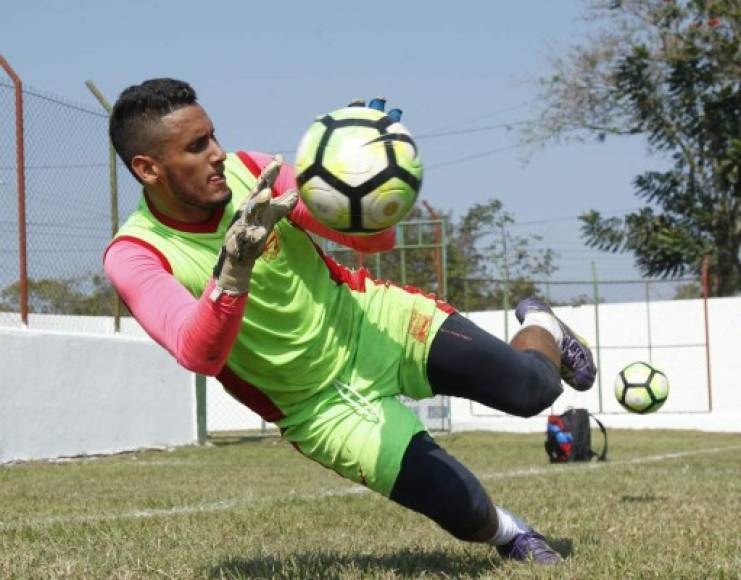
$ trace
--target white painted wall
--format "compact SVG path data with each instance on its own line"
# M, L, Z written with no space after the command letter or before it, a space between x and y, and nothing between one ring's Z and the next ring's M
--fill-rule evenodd
M89 335L22 329L0 329L0 463L18 460L44 459L68 456L112 453L140 448L176 446L195 442L197 438L195 419L195 395L193 375L177 365L169 354L149 339L106 335Z
M602 413L599 404L600 390L597 386L583 394L567 387L552 409L559 413L571 406L588 408L608 426L618 428L667 428L741 432L741 297L712 299L708 301L711 355L713 411L709 413L705 347L704 307L702 300L667 301L647 303L604 304L599 307ZM614 379L624 366L636 360L651 362L666 373L670 381L670 397L661 410L651 415L630 414L621 408L613 394ZM451 399L451 422L453 430L480 429L531 432L544 431L545 419L550 409L531 419L512 417L467 400ZM262 425L261 420L222 391L215 379L208 379L208 431L259 429ZM596 341L595 307L588 306L556 308L556 314L595 346ZM497 336L505 337L504 311L466 313L480 326ZM510 310L508 323L510 337L520 327Z
M152 342L133 319L122 319L122 335L114 336L111 318L32 315L29 321L30 330L14 329L19 324L5 312L0 319L0 461L112 452L144 447L186 444L196 441L193 375L178 366L169 354ZM599 314L601 346L602 413L599 413L599 389L580 394L568 388L552 409L558 413L570 406L586 407L603 419L608 427L635 428L674 428L741 432L741 297L710 299L709 308L713 410L709 413L702 300L600 305ZM645 416L625 413L613 398L612 383L620 368L635 360L651 361L669 376L671 392L667 404L657 413ZM544 415L529 419L510 417L469 401L452 399L451 420L453 430L479 429L542 432L545 424ZM263 428L260 418L227 395L214 379L207 380L207 420L209 432ZM564 307L555 310L564 321L595 344L595 306ZM504 314L500 312L468 313L476 323L499 337L504 337ZM511 335L519 326L510 311L509 327ZM60 333L63 328L94 335Z
M741 432L741 297L710 299L708 303L712 380L712 412L708 412L709 406L706 366L703 300L695 300L613 304L601 305L599 309L602 413L599 402L600 389L596 386L588 392L580 393L568 387L552 408L554 412L561 413L570 406L587 408L608 426L623 428L667 428ZM620 369L637 359L651 362L669 376L670 394L666 403L658 412L647 415L632 414L623 410L614 397L614 381ZM469 401L453 399L451 407L452 425L455 430L488 429L511 431L543 431L548 409L538 417L527 419L511 417ZM595 306L555 308L556 314L595 346ZM504 312L470 312L470 319L500 337L504 335ZM516 331L518 324L510 311L509 333Z

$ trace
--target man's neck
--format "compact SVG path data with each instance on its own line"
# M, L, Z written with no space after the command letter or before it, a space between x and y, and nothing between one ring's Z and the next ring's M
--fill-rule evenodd
M203 208L185 204L158 194L144 187L144 192L150 205L159 213L176 222L189 223L201 223L209 221L214 215L215 210Z

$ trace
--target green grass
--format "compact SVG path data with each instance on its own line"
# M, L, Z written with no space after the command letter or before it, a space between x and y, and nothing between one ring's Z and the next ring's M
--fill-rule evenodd
M459 542L422 517L347 482L301 456L288 445L274 438L249 438L215 441L211 446L184 448L168 452L150 451L54 463L35 462L0 467L0 578L497 578L739 578L741 567L741 435L689 432L611 430L609 464L549 465L542 447L544 436L494 433L463 433L437 437L440 443L479 475L495 501L522 515L547 536L567 560L556 569L538 569L529 564L502 562L489 547ZM673 457L656 457L677 452L691 452Z

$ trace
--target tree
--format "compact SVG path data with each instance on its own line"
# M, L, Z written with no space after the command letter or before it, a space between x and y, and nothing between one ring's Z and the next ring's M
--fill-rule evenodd
M486 204L474 204L453 228L448 246L448 298L451 303L466 310L496 309L516 304L521 298L539 294L532 278L547 278L555 272L554 253L551 249L537 250L532 248L531 242L538 242L543 239L539 236L527 238L511 234L510 226L515 223L513 216L504 210L501 201L491 198Z
M667 155L670 169L648 171L634 178L635 193L646 205L635 212L607 219L594 209L582 215L582 234L589 245L605 251L634 253L638 269L647 276L676 277L688 273L699 274L703 255L711 256L713 295L732 295L741 289L741 4L740 0L598 0L591 2L590 20L608 24L583 46L576 47L568 56L553 61L554 74L541 82L543 110L537 125L531 127L530 137L543 142L563 138L604 138L614 135L645 135L651 151Z
M509 228L515 221L503 208L501 201L492 199L485 203L473 205L456 223L448 212L432 209L433 214L446 221L446 300L462 310L478 310L502 308L507 303L513 305L521 298L539 294L532 278L546 278L556 271L553 250L535 250L531 244L542 239L538 236L527 238L513 235ZM443 295L435 260L435 245L440 243L437 224L423 222L431 218L419 208L415 208L397 233L397 250L364 258L363 264L371 269L374 275L400 283L412 285L424 290ZM359 266L358 255L328 244L327 248L335 259L351 267Z
M112 288L102 274L95 273L76 277L60 279L29 279L27 283L29 312L34 313L103 316L112 316L114 294ZM0 311L13 312L20 312L20 284L16 282L0 290Z
M674 300L680 300L700 298L703 297L701 285L697 282L687 282L676 287L674 296L673 297Z

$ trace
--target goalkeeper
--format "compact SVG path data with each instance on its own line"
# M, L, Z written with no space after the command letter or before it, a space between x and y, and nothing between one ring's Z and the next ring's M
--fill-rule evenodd
M411 289L371 279L366 270L348 270L323 254L308 234L316 234L366 253L390 250L395 244L395 231L356 237L332 231L315 220L297 197L293 172L278 159L257 153L225 153L216 138L213 126L189 84L171 79L153 79L125 90L114 105L109 133L119 156L144 188L140 203L106 250L103 266L113 285L141 326L188 370L216 377L231 395L281 429L282 436L307 457L431 519L461 540L493 544L503 557L549 564L561 560L542 536L517 517L493 503L475 475L437 445L414 414L396 398L401 394L417 399L441 394L464 397L517 416L532 416L552 404L562 391L559 374L576 389L589 389L596 373L589 349L541 302L528 298L515 311L523 326L509 345L481 330L445 303Z

